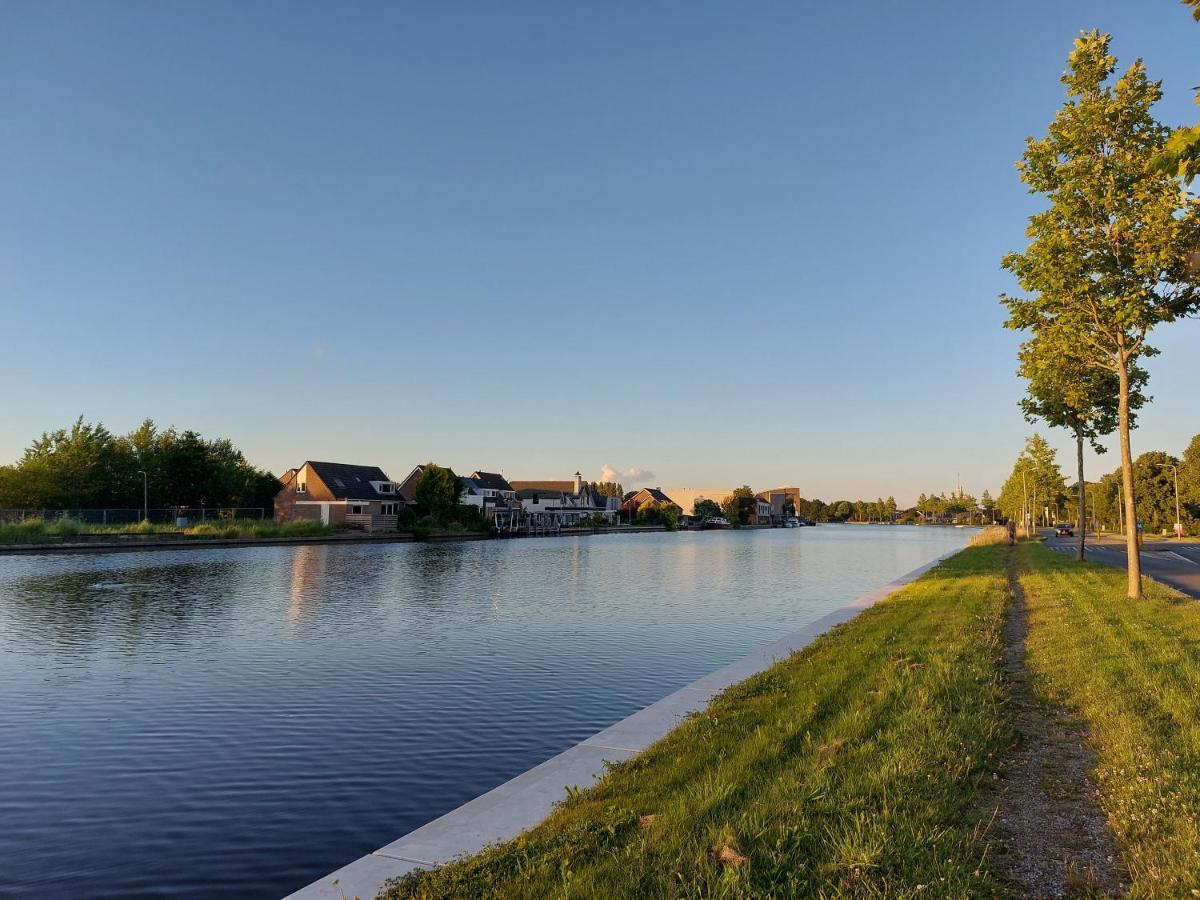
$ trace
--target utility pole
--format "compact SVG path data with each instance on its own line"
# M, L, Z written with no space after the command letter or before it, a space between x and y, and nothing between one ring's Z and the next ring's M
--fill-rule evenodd
M148 523L148 478L147 473L143 470L139 470L138 472L143 478L143 521Z

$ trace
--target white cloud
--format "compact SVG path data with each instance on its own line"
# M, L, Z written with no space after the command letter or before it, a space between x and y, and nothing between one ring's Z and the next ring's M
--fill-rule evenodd
M619 470L609 465L603 465L599 480L603 482L619 482L627 487L634 484L647 483L653 480L655 476L653 472L635 467Z

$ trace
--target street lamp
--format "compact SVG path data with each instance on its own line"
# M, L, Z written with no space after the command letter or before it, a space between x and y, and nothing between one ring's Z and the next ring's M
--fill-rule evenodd
M148 478L147 473L143 470L139 470L138 473L143 477L143 521L148 522Z

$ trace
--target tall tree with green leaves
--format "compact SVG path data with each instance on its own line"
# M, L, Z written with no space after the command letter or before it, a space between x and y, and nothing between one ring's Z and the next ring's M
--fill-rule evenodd
M1084 444L1088 441L1097 453L1107 452L1098 439L1115 431L1118 424L1118 396L1120 387L1117 375L1109 368L1096 367L1086 356L1079 354L1077 336L1055 320L1037 327L1033 337L1023 343L1020 350L1018 374L1027 380L1027 395L1019 402L1026 418L1032 422L1040 418L1051 426L1071 430L1076 442L1078 522L1077 527L1077 558L1085 559L1086 525L1086 484L1084 470ZM1146 399L1142 391L1149 375L1135 363L1130 366L1129 416L1132 427L1134 411L1142 406Z
M1160 83L1150 81L1140 59L1112 83L1117 61L1109 52L1110 37L1093 30L1077 38L1063 78L1068 98L1042 139L1029 139L1018 169L1030 192L1045 196L1049 206L1031 217L1027 232L1031 242L1024 252L1005 255L1002 265L1015 275L1026 297L1001 297L1009 312L1008 327L1020 329L1060 328L1074 340L1077 357L1091 367L1112 370L1118 381L1117 414L1127 520L1136 523L1130 428L1130 400L1135 390L1131 376L1141 358L1156 353L1145 341L1153 327L1200 310L1200 288L1189 259L1200 243L1200 201L1190 196L1175 177L1155 166L1170 133L1150 112L1162 94ZM1127 528L1128 595L1141 597L1141 570L1135 528Z
M449 467L442 467L430 462L425 465L413 488L414 502L418 515L431 517L437 526L445 526L455 512L464 490L461 478Z

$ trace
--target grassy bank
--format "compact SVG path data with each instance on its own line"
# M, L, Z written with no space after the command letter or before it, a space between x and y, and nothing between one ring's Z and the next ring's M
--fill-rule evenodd
M30 544L68 542L74 537L82 535L109 535L115 537L127 534L151 535L156 534L172 534L194 539L300 537L317 536L331 533L331 529L319 523L309 522L276 523L270 520L213 520L193 524L181 529L173 525L158 525L146 522L124 525L93 525L70 519L48 521L30 519L19 522L0 524L0 544Z
M574 793L548 820L522 837L436 871L416 873L389 887L389 897L670 896L777 896L836 894L899 897L928 892L956 896L997 894L999 890L988 869L977 804L979 786L991 780L990 759L1008 740L997 648L1006 593L1003 546L970 549L789 660L735 687L639 757L616 766L595 789Z
M1141 601L1125 599L1125 572L1095 564L1081 564L1032 543L1019 546L1015 560L1029 610L1028 663L1037 687L1049 700L1078 711L1086 723L1099 761L1095 775L1108 821L1122 848L1132 879L1132 893L1139 896L1194 896L1200 889L1200 605L1150 582Z
M1013 748L1029 749L1033 737L1018 732L1002 647L1012 588L1019 583L1025 602L1025 661L1035 702L1082 720L1082 733L1068 739L1088 742L1102 814L1127 869L1131 896L1196 896L1200 890L1200 606L1154 584L1141 602L1125 600L1123 572L1050 552L1034 541L1008 548L1006 535L994 531L925 577L771 669L731 689L638 758L616 766L595 788L573 792L544 823L516 839L431 872L415 872L387 886L389 898L520 897L1020 896L990 860L998 836L988 829L998 805L1024 802L1008 788ZM1073 804L1089 803L1053 782L1034 786L1054 816L1072 822ZM1070 870L1080 850L1065 841L1033 849ZM1086 876L1075 883L1077 893L1090 891Z

